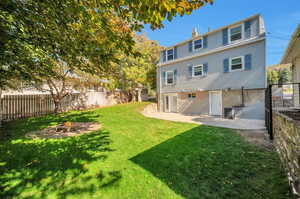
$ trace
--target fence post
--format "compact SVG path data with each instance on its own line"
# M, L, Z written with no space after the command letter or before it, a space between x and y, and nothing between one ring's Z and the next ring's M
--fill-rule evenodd
M0 88L0 128L2 126L3 114L3 113L2 106L3 108L2 101L2 91Z
M300 83L298 83L298 98L299 102L298 106L300 106ZM293 98L294 103L293 101L293 103L295 107L295 102ZM293 92L294 94L294 91ZM294 97L295 99L295 96Z
M270 140L273 140L273 112L272 97L272 85L269 85L269 90L268 88L269 92L268 94L269 96L269 127L270 125L269 130L269 134Z

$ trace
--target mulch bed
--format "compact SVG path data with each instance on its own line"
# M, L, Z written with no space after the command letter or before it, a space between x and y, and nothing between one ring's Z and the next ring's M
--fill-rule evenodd
M77 136L83 134L89 133L93 131L99 130L101 128L101 124L93 122L72 122L72 124L71 128L64 128L62 124L58 125L49 127L42 130L30 132L26 134L26 137L33 138L33 139L40 138L62 138L66 137Z

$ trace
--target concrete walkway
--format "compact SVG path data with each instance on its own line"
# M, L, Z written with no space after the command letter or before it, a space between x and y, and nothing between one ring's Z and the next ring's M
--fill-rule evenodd
M238 118L234 120L219 118L221 117L216 117L204 115L185 115L178 113L171 113L157 112L155 109L155 105L151 104L146 107L142 113L144 116L154 118L173 121L184 122L200 124L227 128L245 130L265 130L265 125L264 120L260 119L240 119Z

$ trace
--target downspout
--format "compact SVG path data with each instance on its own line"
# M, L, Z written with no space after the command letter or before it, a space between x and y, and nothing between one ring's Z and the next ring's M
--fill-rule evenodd
M244 86L242 86L241 89L241 93L242 103L242 107L246 106L245 105L244 100Z
M160 67L158 66L156 71L157 73L157 83L158 81L157 86L157 109L159 113L161 111L160 108L161 110L160 106L161 108L161 103L160 99L161 101L161 97L160 94L161 96L160 90L161 92L161 78L160 71Z

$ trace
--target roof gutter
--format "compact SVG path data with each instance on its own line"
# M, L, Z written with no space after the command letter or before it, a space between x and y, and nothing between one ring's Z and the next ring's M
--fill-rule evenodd
M244 22L255 18L260 17L260 14L255 14L257 15L254 15L245 19L239 21L229 25L223 26L214 30L211 31L197 36L193 38L188 39L179 43L166 47L163 48L163 50L169 49L174 47L175 46L181 45L189 42L189 41L197 39L202 37L207 36L220 31L226 28L228 28L239 24Z
M252 44L257 42L264 41L265 39L264 35L263 37L258 37L249 39L244 41L240 43L237 43L225 46L225 47L223 46L204 53L198 54L193 55L177 59L172 61L161 63L158 64L158 67L165 66L177 63L200 57L205 56L216 53L231 49L239 47L246 45Z

